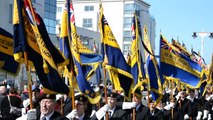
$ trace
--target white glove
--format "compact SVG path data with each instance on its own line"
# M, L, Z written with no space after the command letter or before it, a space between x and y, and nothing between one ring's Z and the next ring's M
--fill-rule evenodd
M36 113L36 109L30 109L29 111L28 109L27 115L27 119L30 120L36 120L37 118Z
M171 105L169 104L164 107L165 110L170 110L171 109Z
M110 108L108 104L105 105L98 110L95 114L98 120L102 119L105 115L106 113L109 109Z
M63 95L61 94L56 94L56 100L60 100L58 99L63 98Z
M211 97L209 98L213 98L213 94L209 96Z
M209 111L208 110L204 110L203 119L207 119L207 118Z
M197 114L196 120L201 120L202 112L200 111L198 111L198 116Z
M170 105L171 107L175 107L175 102L171 102Z
M122 109L131 109L136 107L136 102L123 102L122 107Z
M176 103L172 102L171 103L164 107L164 109L169 110L172 108L174 108L175 104Z
M208 120L211 120L211 114L208 114Z
M30 105L30 99L27 99L23 101L23 107L25 108Z
M97 112L94 110L92 110L92 112L90 116L91 117Z
M72 113L70 113L66 116L68 119L72 119L77 117L77 110L75 109L70 112Z
M22 115L26 115L27 113L26 112L26 108L21 108L22 114Z
M189 118L188 114L185 114L184 116L184 120L190 119Z
M27 113L26 115L22 115L21 117L16 118L16 120L27 120L28 118L27 117Z
M179 100L180 96L180 92L174 97L178 100Z

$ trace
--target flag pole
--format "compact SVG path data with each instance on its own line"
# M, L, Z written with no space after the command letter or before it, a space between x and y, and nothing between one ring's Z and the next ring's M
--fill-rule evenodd
M27 72L28 80L28 90L30 102L30 109L33 109L34 108L32 98L32 82L30 73L30 69L31 69L29 64L28 63L28 57L27 52L24 52L24 58ZM32 11L31 1L32 0L28 0L28 1L30 4L30 8ZM34 14L33 16L34 20L35 20Z
M104 53L104 60L102 64L103 68L102 66L104 77L103 79L104 83L104 93L105 97L104 95L105 100L105 104L108 104L107 97L107 90L106 83L107 85L106 76L106 71L105 67L108 62L106 52L106 47L107 46L103 45L104 49L103 51ZM102 29L100 30L102 34L101 35L101 40L103 43L102 44L104 44L103 35L103 30ZM100 8L99 7L100 11L101 12L103 11L100 9L103 9L102 6L102 1L100 0L99 1ZM108 111L106 111L106 115L105 116L106 120L110 120L109 119ZM100 17L102 17L101 15Z
M73 79L74 74L73 71L74 73L74 68L73 64L70 64L71 69L71 73L70 76L69 81L71 84L71 91L72 105L72 110L75 109L75 99L74 94ZM72 38L71 34L71 30L70 26L71 28L70 19L70 0L67 0L67 12L68 18L67 16L68 27L67 25L68 29L68 34L69 44L71 47L71 39L72 41L71 37ZM73 58L72 56L72 61L74 61Z
M70 79L69 80L71 84L71 90L72 104L72 110L76 109L75 108L75 98L74 93L73 80L73 70L71 70ZM71 66L72 68L72 65Z
M171 85L171 96L170 94L171 98L172 103L174 99L173 96L173 91L174 87L173 84L173 80L172 78ZM174 110L172 106L171 113L172 120L174 119Z
M64 113L63 104L64 104L63 102L63 98L60 98L61 108L60 113L61 111L61 115L65 114Z
M28 90L30 102L30 109L33 109L34 108L32 98L32 82L30 72L30 65L28 63L28 57L26 52L24 52L24 58L27 72L28 82Z
M133 112L132 119L135 120L136 119L135 116L136 112L136 108L133 108ZM133 102L135 102L135 99L134 101L135 97L135 93L133 91Z
M105 100L105 104L108 104L107 97L107 90L106 83L107 85L106 78L106 72L105 65L103 65L103 69L104 77L104 93L105 97L104 95ZM105 115L106 119L107 120L109 120L108 112L106 112L106 117ZM106 58L106 55L105 56Z

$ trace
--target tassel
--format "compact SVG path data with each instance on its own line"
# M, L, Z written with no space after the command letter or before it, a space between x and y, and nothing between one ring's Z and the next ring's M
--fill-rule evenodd
M68 77L69 76L69 72L67 66L64 67L64 72L63 77Z
M45 74L49 73L48 65L47 64L45 60L43 60L43 67Z
M104 63L105 65L108 64L108 59L106 53L104 59L103 65Z

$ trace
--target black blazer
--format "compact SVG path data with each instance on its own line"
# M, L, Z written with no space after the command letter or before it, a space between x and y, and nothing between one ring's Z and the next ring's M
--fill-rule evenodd
M148 116L149 112L149 108L148 107L143 105L142 103L138 109L137 111L136 109L136 120L146 120L144 119Z
M116 107L113 114L111 115L113 116L108 119L110 120L128 120L129 116L127 112L118 107Z
M128 112L127 112L123 110L119 107L116 107L113 114L112 115L109 119L110 120L129 120L129 117ZM93 115L91 119L92 120L97 120L97 119L96 115ZM104 116L103 118L100 120L104 120Z
M59 113L55 111L54 112L50 118L50 120L69 120L69 119L63 116ZM40 116L41 115L37 116L37 120L40 120Z
M154 115L150 115L152 114L150 112L149 114L146 118L146 120L164 120L164 112L156 108L155 107Z

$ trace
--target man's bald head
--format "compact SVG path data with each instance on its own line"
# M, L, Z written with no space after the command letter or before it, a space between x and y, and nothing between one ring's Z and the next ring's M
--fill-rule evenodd
M0 92L1 94L5 94L6 92L6 86L0 86Z

